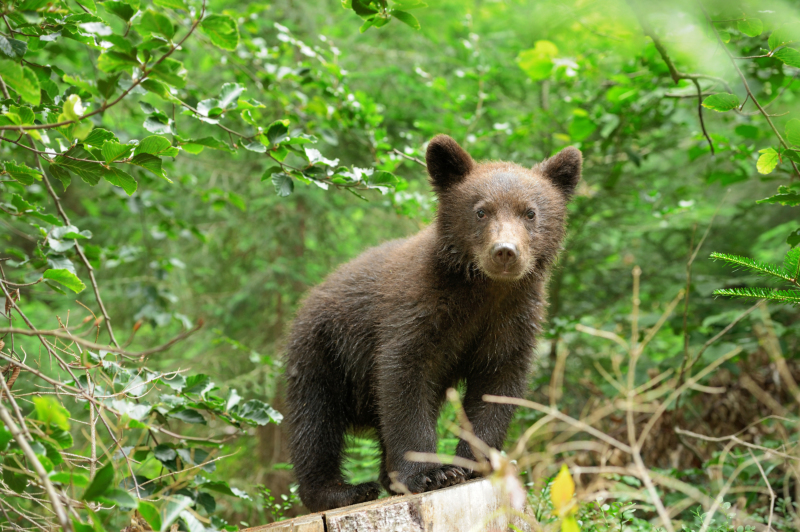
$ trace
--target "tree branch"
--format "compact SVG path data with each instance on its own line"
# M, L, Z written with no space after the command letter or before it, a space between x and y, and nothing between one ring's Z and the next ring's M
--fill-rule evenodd
M97 302L105 321L106 329L113 344L118 348L119 344L115 338L111 323L110 317L102 301L100 294L99 289L94 273L94 269L85 254L82 247L79 242L75 239L75 249L85 267L87 268L95 296ZM67 215L63 209L61 203L48 178L41 162L41 158L37 152L36 157L38 166L42 174L42 180L49 194L53 200L60 216L67 225L72 225ZM35 144L31 136L27 135L31 147L35 150Z
M23 328L0 327L0 334L17 334L25 336L48 337L54 337L73 342L87 349L103 350L112 353L118 354L135 359L142 360L148 356L156 353L164 351L176 343L190 336L200 329L204 324L202 320L199 320L196 326L189 330L176 336L167 342L159 346L139 352L128 351L119 347L112 347L82 339L60 329L53 330L21 329Z
M115 99L111 102L107 102L97 109L81 116L76 120L69 120L55 123L32 125L26 125L0 126L0 130L28 131L33 130L50 129L69 125L103 112L119 103L134 89L141 84L156 67L175 52L192 34L202 20L205 12L206 2L207 1L203 0L200 14L194 22L188 32L178 43L174 43L169 50L165 53L149 67L143 68L142 73L132 84Z

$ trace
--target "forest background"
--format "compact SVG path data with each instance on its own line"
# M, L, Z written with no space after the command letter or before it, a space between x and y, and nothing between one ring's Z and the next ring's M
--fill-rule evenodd
M584 530L798 529L797 379L799 202L800 92L800 8L788 1L459 0L386 2L381 0L237 2L189 0L21 0L0 6L0 156L0 257L1 275L0 378L0 529L167 530L173 524L192 532L261 524L303 512L292 483L281 422L281 356L287 328L304 294L335 267L381 241L411 234L431 221L437 208L422 164L426 142L437 133L451 134L478 160L501 159L531 166L570 144L584 152L584 179L570 208L569 238L550 282L549 322L540 344L527 405L516 417L509 437L536 520L547 527L570 526L574 509ZM358 481L377 476L377 449L366 436L350 443L349 476ZM576 500L563 507L550 498L550 481L565 462L577 483ZM441 451L454 450L454 404L441 421Z

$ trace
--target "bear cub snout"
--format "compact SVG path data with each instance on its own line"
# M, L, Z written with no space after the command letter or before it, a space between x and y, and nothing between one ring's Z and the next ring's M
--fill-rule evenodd
M476 163L452 138L439 134L428 145L426 159L430 181L439 201L435 222L410 238L392 241L372 249L339 268L309 293L293 324L286 359L288 425L291 453L302 502L314 512L376 499L382 487L393 494L391 475L415 494L456 484L476 475L466 468L405 460L407 451L436 453L436 422L448 388L463 382L467 385L462 404L477 436L494 448L501 449L514 408L481 400L485 394L520 397L526 392L530 362L544 315L546 281L565 234L566 209L581 176L582 154L571 146L530 169L508 162ZM360 428L374 429L382 453L379 481L353 485L346 482L342 473L344 439L348 431ZM469 445L460 440L456 455L475 460Z

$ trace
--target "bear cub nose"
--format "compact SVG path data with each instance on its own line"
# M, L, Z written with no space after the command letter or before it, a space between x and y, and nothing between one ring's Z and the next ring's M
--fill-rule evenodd
M503 266L507 266L514 263L517 259L518 253L517 247L512 243L496 243L492 248L492 258L494 262Z

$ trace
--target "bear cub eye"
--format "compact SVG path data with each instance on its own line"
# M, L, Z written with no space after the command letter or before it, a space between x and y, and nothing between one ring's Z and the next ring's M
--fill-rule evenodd
M478 219L482 219L485 218L486 214L484 210L483 209L479 209L476 214Z
M525 215L528 220L533 220L535 217L535 213L533 209L529 209L526 213L526 215Z

